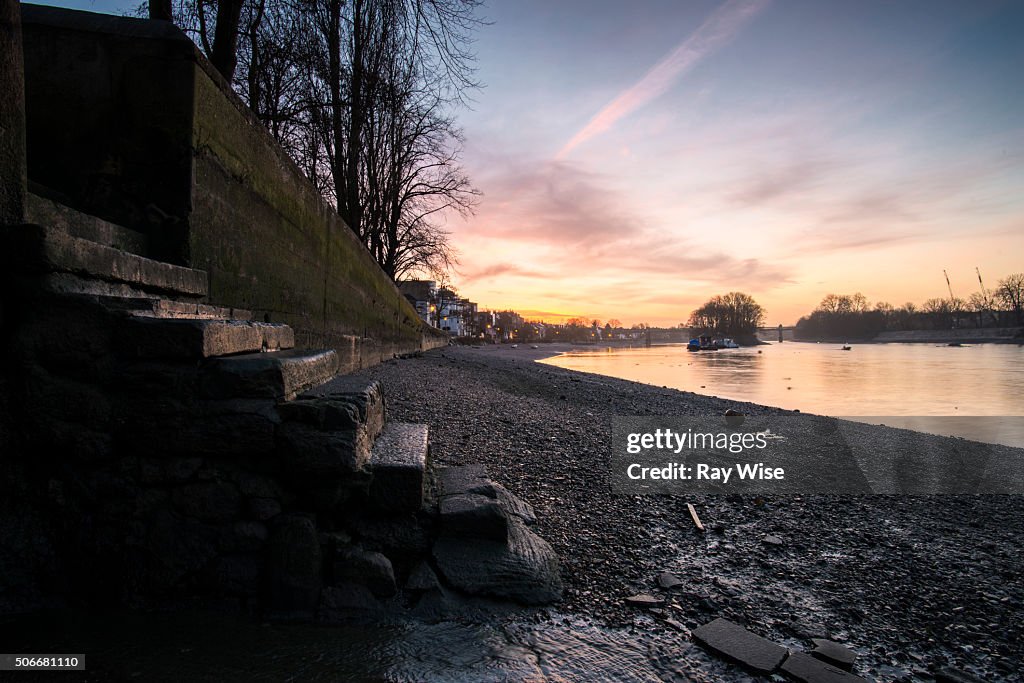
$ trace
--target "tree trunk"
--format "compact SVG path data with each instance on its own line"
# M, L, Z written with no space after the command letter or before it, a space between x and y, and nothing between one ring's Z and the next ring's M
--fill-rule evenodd
M149 18L154 20L173 21L172 0L149 0Z
M233 81L234 74L237 64L237 42L242 4L242 0L219 0L211 62L229 84Z

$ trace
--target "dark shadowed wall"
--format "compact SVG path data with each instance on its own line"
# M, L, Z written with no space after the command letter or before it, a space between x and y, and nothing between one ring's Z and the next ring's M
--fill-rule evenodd
M23 4L26 88L28 179L71 206L146 234L147 256L207 271L211 303L252 310L260 318L292 325L300 346L337 348L347 369L369 365L399 353L442 345L448 337L426 326L354 235L185 36L169 23L109 16Z

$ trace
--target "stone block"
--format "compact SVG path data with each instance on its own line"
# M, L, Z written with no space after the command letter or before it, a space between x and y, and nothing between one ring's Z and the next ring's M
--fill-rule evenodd
M695 639L707 648L744 666L754 672L765 674L775 671L786 657L788 651L785 647L761 637L732 622L723 618L719 618L695 629L692 634Z
M405 589L411 591L422 592L441 589L441 584L435 572L426 561L421 561L410 573L405 585Z
M440 522L442 534L446 536L480 539L488 539L504 542L508 536L510 522L504 511L495 500L479 494L459 494L442 497L440 501Z
M70 274L84 279L125 284L142 290L186 298L201 298L207 296L207 274L202 271L153 260L68 234L56 228L33 225L24 225L5 231L6 253L16 258L8 265L20 272L53 272Z
M439 492L442 497L451 495L466 494L482 495L494 499L506 513L517 517L528 525L536 523L535 512L530 504L520 499L501 485L493 482L487 476L485 465L475 464L471 465L441 468L438 475Z
M429 553L432 537L431 530L422 518L410 513L404 515L386 516L371 514L347 519L348 527L359 537L365 547L382 551L395 561L408 560Z
M301 395L293 402L297 411L303 411L301 416L296 415L295 419L301 419L326 430L352 428L353 425L361 425L367 432L371 439L375 439L383 430L386 420L386 404L380 384L375 381L369 381L344 375L338 375L329 381ZM290 406L281 406L285 412Z
M204 395L210 398L267 397L282 400L290 400L303 391L326 382L335 375L338 369L338 358L334 350L310 351L293 350L241 355L211 359L203 369L201 385Z
M867 683L864 679L825 662L805 653L792 653L782 665L781 671L788 676L802 683Z
M534 534L518 520L512 519L510 525L507 541L442 537L435 543L433 554L438 567L447 582L457 589L476 595L483 595L512 600L529 605L548 604L561 599L562 586L558 558L547 542Z
M439 492L441 496L473 493L486 495L490 489L491 483L487 476L485 465L479 464L441 468L438 472L438 480Z
M281 342L295 344L289 328L287 334L277 329L284 326L272 326L252 322L198 318L163 318L136 315L126 317L119 327L116 339L119 352L132 357L146 358L199 359L219 356L259 352L265 349L266 337L270 337L275 345L274 350L291 346L280 347Z
M393 568L389 559L381 553L352 547L337 549L332 563L333 579L336 583L355 583L365 585L376 597L389 597L395 594L397 590Z
M813 638L812 641L816 647L810 653L815 657L833 665L848 671L851 670L857 658L857 653L850 649L840 644L827 639Z
M428 425L389 422L372 448L369 464L373 476L369 492L371 502L381 510L398 512L419 510L423 504L425 476L429 452L429 429Z
M300 477L342 477L363 468L370 456L370 442L360 430L324 432L301 422L284 422L278 427L276 437L278 448L285 466L289 472Z
M58 229L72 236L86 239L99 244L142 256L147 256L148 242L144 234L78 211L55 201L30 192L27 197L26 212L26 222L39 224Z

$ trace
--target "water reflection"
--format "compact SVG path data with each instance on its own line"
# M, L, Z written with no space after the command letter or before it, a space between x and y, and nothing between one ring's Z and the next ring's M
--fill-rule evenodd
M981 345L954 347L919 344L856 344L851 351L842 351L839 344L785 343L751 348L693 353L687 352L684 345L573 351L542 361L568 369L595 373L719 397L835 416L879 416L916 418L912 420L889 420L888 424L1024 447L1024 420L923 420L922 417L1024 416L1024 345Z

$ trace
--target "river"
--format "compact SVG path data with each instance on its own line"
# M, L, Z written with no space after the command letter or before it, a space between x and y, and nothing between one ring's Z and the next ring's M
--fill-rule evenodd
M955 347L926 344L853 344L850 351L842 351L840 344L787 342L747 348L691 353L681 343L648 347L594 347L573 350L542 361L563 368L604 375L735 400L900 427L985 442L1024 447L1024 345L984 344Z

